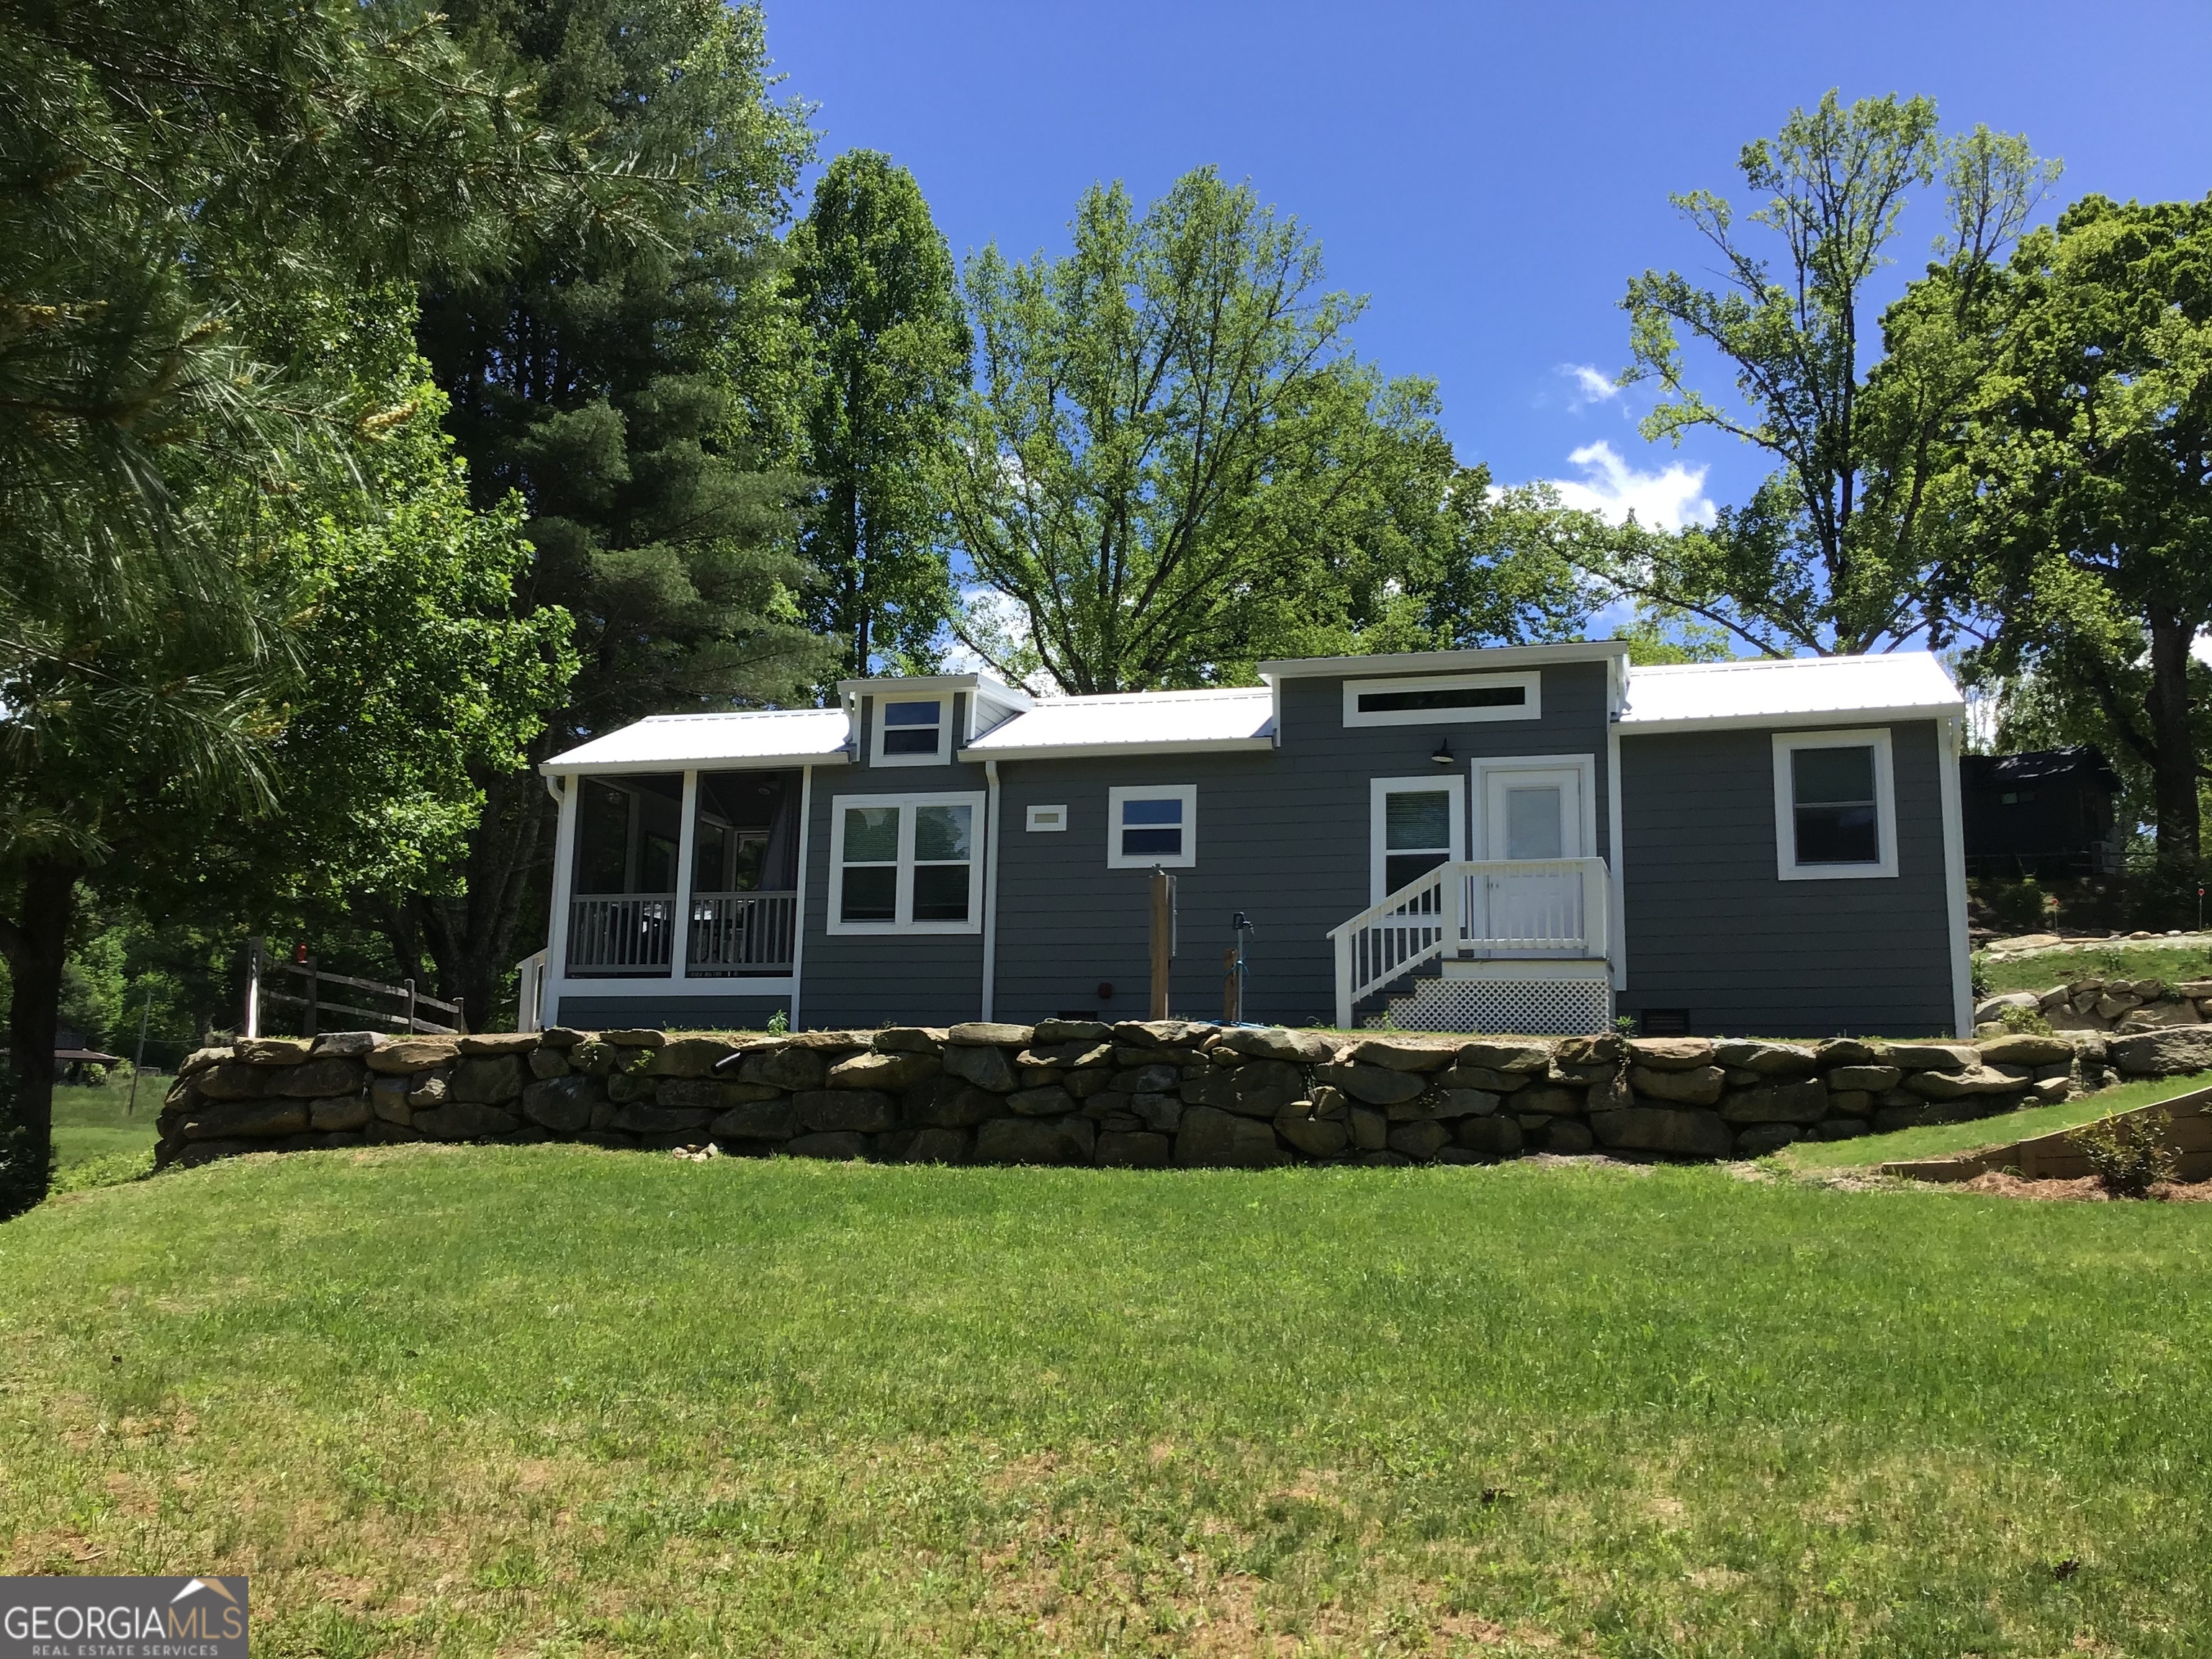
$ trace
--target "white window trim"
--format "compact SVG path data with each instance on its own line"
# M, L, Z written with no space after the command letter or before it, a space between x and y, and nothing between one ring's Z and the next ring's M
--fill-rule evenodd
M1342 722L1347 727L1536 720L1541 718L1541 672L1520 672L1422 676L1380 679L1346 679L1342 685ZM1358 697L1364 693L1504 687L1521 685L1527 692L1525 703L1516 706L1371 712L1358 709Z
M1109 787L1107 820L1107 867L1116 869L1188 868L1196 866L1196 786L1188 783L1151 786ZM1121 812L1123 802L1132 799L1155 799L1180 798L1184 808L1182 852L1176 855L1142 854L1125 855L1121 852Z
M1492 850L1488 844L1488 774L1493 771L1572 769L1578 774L1578 803L1573 832L1577 839L1574 850L1564 854L1568 858L1595 857L1595 756L1588 754L1476 757L1468 766L1472 784L1469 817L1476 860L1503 860L1503 850Z
M950 763L952 743L952 698L948 693L936 696L874 693L869 712L872 726L870 765L879 767L945 766ZM890 702L935 702L939 711L936 750L927 754L888 754L884 747L887 727L884 718L885 706Z
M980 933L983 884L986 795L981 793L954 792L903 794L865 794L834 796L831 804L831 840L825 932L834 934L952 934ZM845 813L848 808L901 807L895 915L910 917L913 903L915 808L935 805L967 805L972 809L968 917L962 921L845 921L842 917L842 878L846 866L844 854Z
M1379 903L1391 890L1387 886L1386 805L1388 795L1401 793L1446 793L1449 795L1449 862L1459 862L1466 859L1466 805L1465 781L1455 771L1449 775L1374 778L1370 781L1370 903Z
M1025 828L1029 832L1048 833L1065 832L1068 827L1068 807L1061 804L1030 805L1026 810ZM1041 817L1047 814L1054 815L1050 821L1041 821Z
M1897 821L1890 729L1886 727L1773 733L1771 737L1778 878L1785 881L1883 878L1898 877ZM1794 789L1790 757L1801 749L1864 747L1873 748L1879 859L1871 863L1800 865L1796 859Z

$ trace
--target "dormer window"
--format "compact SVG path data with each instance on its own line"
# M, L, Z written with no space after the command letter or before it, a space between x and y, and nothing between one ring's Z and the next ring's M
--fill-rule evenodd
M949 699L886 697L877 700L873 763L881 766L939 765L948 760Z

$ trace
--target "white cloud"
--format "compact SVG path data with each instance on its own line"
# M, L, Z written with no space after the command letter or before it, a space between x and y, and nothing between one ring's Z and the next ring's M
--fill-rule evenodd
M1598 441L1573 450L1568 460L1583 471L1582 480L1553 480L1561 500L1569 507L1595 512L1612 523L1621 523L1632 510L1642 525L1672 531L1691 523L1710 523L1715 516L1715 505L1704 492L1707 468L1675 463L1657 472L1636 471L1607 442Z
M1600 369L1587 364L1561 364L1559 373L1574 380L1575 389L1571 398L1572 406L1577 407L1607 402L1620 396L1622 389Z

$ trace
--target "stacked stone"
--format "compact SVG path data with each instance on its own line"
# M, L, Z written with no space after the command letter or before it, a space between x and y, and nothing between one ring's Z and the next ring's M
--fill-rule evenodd
M2008 1035L1964 1043L1835 1040L1815 1044L1700 1038L1476 1038L1228 1028L1183 1022L1054 1021L771 1035L673 1035L657 1030L390 1038L367 1033L249 1040L190 1058L161 1111L159 1164L193 1164L232 1153L428 1140L519 1143L562 1139L607 1146L919 1162L1256 1167L1294 1162L1395 1164L1491 1160L1534 1152L1693 1158L1755 1156L1791 1143L1983 1116L2107 1085L2119 1078L2212 1068L2212 1027L2164 1030L2123 1038Z
M2056 1030L2107 1033L2128 1036L2167 1029L2192 1027L2212 1023L2212 979L2171 983L2155 978L2112 979L2091 977L2038 991L2023 990L1996 995L1978 1005L1975 1014L1978 1036L2002 1033L2006 1012L2014 1009L2036 1012Z

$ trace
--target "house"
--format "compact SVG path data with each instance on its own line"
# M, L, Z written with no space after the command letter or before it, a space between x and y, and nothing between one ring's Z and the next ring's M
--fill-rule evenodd
M572 1027L758 1028L781 1010L796 1029L1146 1016L1151 872L1176 877L1171 1006L1177 1014L1218 1018L1233 917L1250 921L1244 1018L1267 1023L1545 1032L1603 1030L1625 1013L1646 1030L1790 1036L1966 1031L1972 1026L1957 756L1964 702L1939 662L1925 653L1631 668L1623 644L1604 641L1261 663L1256 687L1038 700L980 674L844 681L831 708L650 717L544 763L560 809L553 915L535 1010Z
M2114 874L2121 870L2126 835L2114 808L2121 781L2101 753L2091 745L1998 756L1963 756L1960 760L1966 854L1969 877L2013 879L2031 877L2044 880Z

